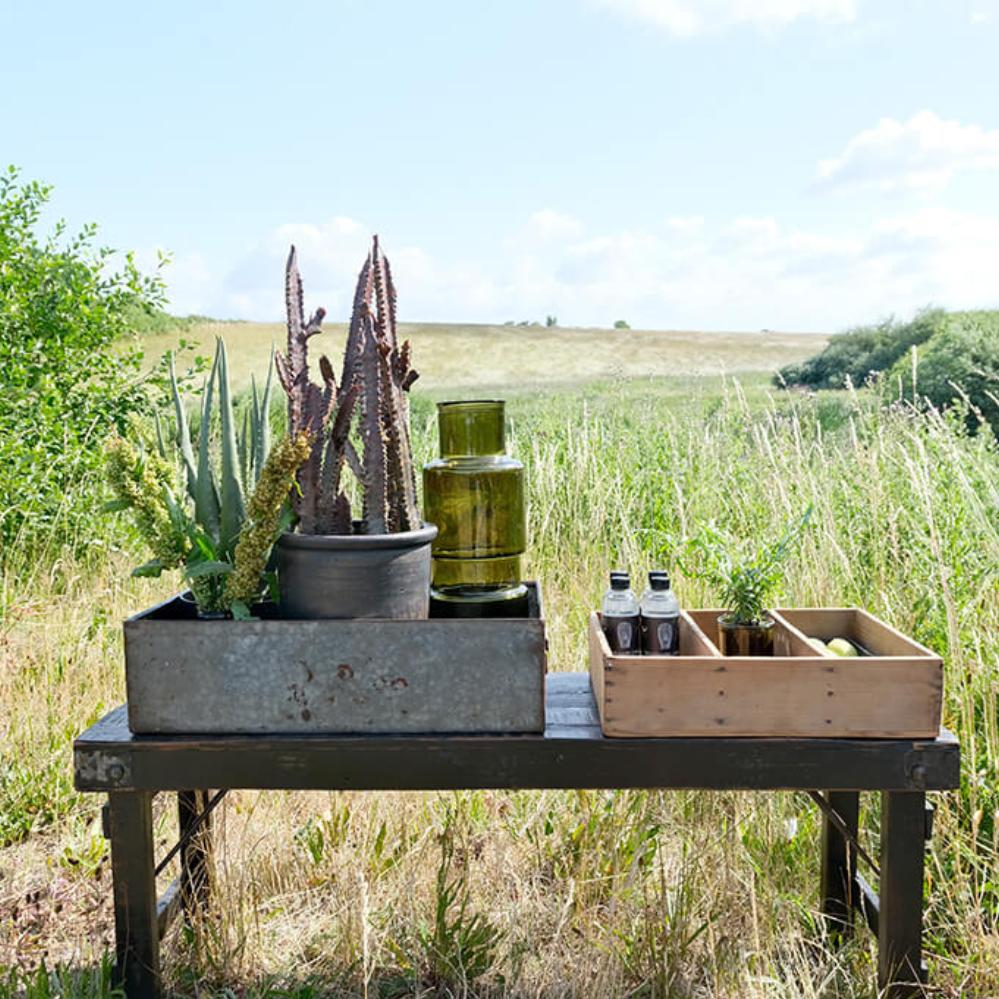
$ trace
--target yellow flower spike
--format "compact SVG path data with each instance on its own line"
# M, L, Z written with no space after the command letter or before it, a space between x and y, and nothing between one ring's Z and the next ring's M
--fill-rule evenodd
M272 448L247 506L246 519L235 549L233 571L226 579L225 600L228 606L240 602L248 606L258 598L262 587L262 578L272 546L278 535L282 510L294 481L295 474L311 453L312 435L303 431L295 437L286 436Z

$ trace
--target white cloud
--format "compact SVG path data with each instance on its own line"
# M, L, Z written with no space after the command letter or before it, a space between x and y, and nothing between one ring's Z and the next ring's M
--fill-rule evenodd
M882 118L875 127L861 131L850 139L838 157L821 161L817 172L819 186L825 188L844 186L874 187L886 191L910 189L939 189L947 185L957 172L999 169L999 130L987 130L979 125L944 119L931 110L922 110L904 122L891 118Z
M969 22L973 24L987 24L996 21L999 17L999 4L994 0L977 0L972 6L968 16Z
M416 246L384 239L399 289L400 317L414 321L497 322L557 315L562 324L608 326L619 317L646 328L832 330L892 313L906 314L930 302L950 308L999 306L994 263L999 257L999 217L929 207L917 213L880 219L850 233L787 226L775 217L741 217L717 223L670 219L646 229L588 232L577 219L571 226L553 226L558 238L536 231L537 212L507 237L486 241L483 259L470 254L444 259ZM174 311L278 321L283 315L283 265L290 240L299 246L308 310L323 304L333 321L345 321L357 272L366 252L369 227L357 221L338 219L326 224L286 225L272 231L231 267L211 267L199 258L179 259L169 272Z
M557 239L579 235L583 230L582 222L570 215L562 214L549 209L545 209L531 215L528 221L528 230L530 235L547 239Z
M675 36L684 38L705 32L749 24L764 29L784 26L800 18L811 18L826 22L839 22L852 21L856 16L857 0L596 0L600 5L652 24Z
M691 234L701 231L703 229L705 221L703 216L697 215L690 216L676 216L667 218L665 223L667 228L673 232Z

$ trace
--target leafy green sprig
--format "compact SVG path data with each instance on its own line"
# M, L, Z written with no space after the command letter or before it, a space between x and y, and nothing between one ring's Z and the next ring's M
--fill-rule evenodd
M685 541L679 561L680 568L687 577L701 579L714 589L727 612L727 618L732 624L753 625L761 623L770 605L783 588L786 562L795 549L810 519L812 509L811 504L801 517L791 522L776 542L748 543L712 526L705 527L695 536Z

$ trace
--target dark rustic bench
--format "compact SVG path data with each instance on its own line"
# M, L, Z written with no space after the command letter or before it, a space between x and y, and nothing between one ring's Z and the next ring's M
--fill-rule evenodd
M210 812L224 794L208 789L375 790L642 788L728 790L824 789L824 795L813 794L822 809L821 906L831 930L841 936L850 932L854 910L861 913L879 941L879 983L888 999L920 995L925 977L921 957L924 851L931 825L925 792L959 786L959 748L955 737L944 729L936 740L846 740L729 738L607 740L601 733L587 675L572 672L549 675L544 735L512 736L133 736L128 729L126 706L114 710L81 735L75 742L75 783L78 790L108 793L106 831L111 843L117 947L117 974L130 999L161 994L159 941L174 914L206 902L206 857L210 846ZM857 869L859 793L882 792L879 894L875 893ZM181 841L158 865L154 857L151 799L158 792L178 792ZM179 852L182 872L162 899L156 899L156 871Z

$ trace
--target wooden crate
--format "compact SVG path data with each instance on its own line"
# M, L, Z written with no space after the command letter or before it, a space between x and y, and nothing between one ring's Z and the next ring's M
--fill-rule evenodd
M527 616L516 618L397 620L362 619L290 620L264 614L256 621L198 620L191 606L176 598L125 621L124 629L129 728L136 734L308 734L543 733L547 639L538 584L529 581Z
M681 615L679 656L673 657L622 656L611 653L596 613L591 614L589 626L590 673L604 734L615 737L720 736L854 738L935 738L939 732L942 695L942 663L939 657L861 609L782 610L776 613L774 657L724 657L717 648L719 610L687 610ZM845 637L869 653L855 659L819 653L807 640L806 635L823 638Z

